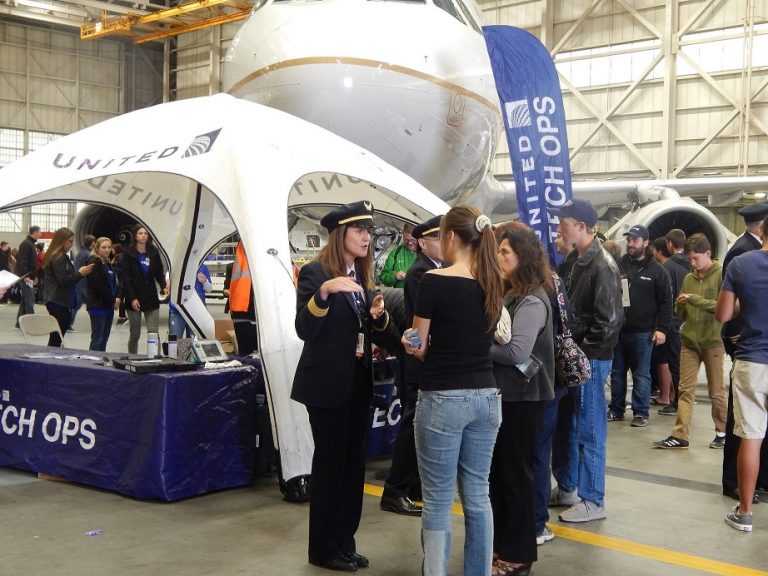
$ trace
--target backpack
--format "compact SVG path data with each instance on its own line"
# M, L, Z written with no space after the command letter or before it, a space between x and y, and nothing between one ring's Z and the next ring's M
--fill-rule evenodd
M556 331L554 339L555 349L555 362L556 380L569 387L583 386L591 377L591 365L589 359L577 344L572 335L568 326L568 311L565 293L561 280L557 274L553 275L555 289L556 303L560 318L560 329Z

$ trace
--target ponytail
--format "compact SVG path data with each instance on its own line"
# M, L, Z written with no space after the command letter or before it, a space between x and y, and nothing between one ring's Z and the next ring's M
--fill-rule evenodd
M441 235L445 240L447 231L453 231L463 243L472 247L473 257L472 272L483 290L485 298L484 306L490 330L495 328L501 313L504 291L503 279L496 255L497 247L491 220L474 207L458 206L451 209L442 219Z
M490 329L495 328L501 313L504 289L501 271L497 259L497 247L492 226L488 224L480 234L479 245L475 251L475 275L485 294L485 300L484 305Z

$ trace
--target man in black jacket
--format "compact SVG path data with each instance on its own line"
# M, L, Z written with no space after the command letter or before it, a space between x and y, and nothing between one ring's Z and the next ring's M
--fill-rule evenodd
M624 288L628 290L628 297L624 303L625 318L618 343L614 352L611 376L611 400L608 421L623 421L626 406L627 368L632 371L633 387L632 397L633 427L645 427L648 423L650 404L650 372L653 347L664 345L671 321L672 307L670 278L664 268L656 262L649 250L649 231L645 226L635 225L624 235L627 239L627 252L620 261L620 266Z
M662 356L668 365L672 381L672 392L669 404L658 410L658 414L666 416L676 416L680 377L680 364L681 344L680 330L682 322L676 315L673 307L672 319L665 344L661 348L663 349ZM680 292L684 278L691 271L690 264L684 250L686 239L686 233L680 229L672 229L664 236L670 257L663 265L670 277L672 293L672 302L675 302Z
M37 268L37 251L35 245L41 234L40 226L30 226L27 238L20 244L17 257L16 271L16 275L21 277L27 275L20 283L21 293L21 299L16 321L16 328L19 328L18 318L23 315L34 313L34 301L35 303L34 284L35 275Z
M768 217L768 201L764 203L746 206L739 210L739 214L744 218L746 230L730 248L723 262L723 277L725 277L727 267L734 258L749 251L762 249L760 230L764 219ZM732 386L729 386L728 406L722 477L723 494L735 499L739 498L737 482L737 459L740 443L740 438L734 434L734 419ZM737 343L743 327L743 323L737 315L735 318L724 324L722 333L726 352L734 359ZM756 494L768 500L768 439L762 442L760 472L758 478Z
M407 354L403 360L405 364L403 374L404 381L400 383L401 419L398 435L394 446L391 466L380 504L382 510L405 515L416 516L421 515L421 510L410 499L420 493L420 480L417 460L413 425L421 366L421 361ZM405 313L405 327L410 328L412 324L419 283L426 272L442 266L442 255L439 236L441 217L437 216L413 228L412 235L417 241L417 258L406 274L404 287Z
M571 435L571 441L578 455L571 464L570 476L578 479L577 488L580 501L560 515L561 520L567 522L588 522L606 518L604 503L605 490L606 440L607 427L604 385L611 369L613 354L623 322L623 311L621 303L621 284L618 268L611 256L604 251L593 230L599 218L590 203L582 200L572 200L555 212L559 217L559 233L565 243L576 248L568 257L563 268L565 282L574 317L571 328L574 338L590 360L592 376L581 388L581 406L577 415L575 429Z

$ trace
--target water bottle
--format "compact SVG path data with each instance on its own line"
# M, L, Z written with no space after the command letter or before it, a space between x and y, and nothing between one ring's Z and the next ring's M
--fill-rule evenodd
M176 359L177 357L177 348L178 350L177 341L177 335L169 335L169 339L167 345L167 353L168 357Z
M147 356L153 358L159 356L159 333L150 332L147 336Z

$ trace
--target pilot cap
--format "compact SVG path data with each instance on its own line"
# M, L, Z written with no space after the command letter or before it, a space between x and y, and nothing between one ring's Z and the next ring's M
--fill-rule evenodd
M360 201L353 203L341 206L326 214L320 221L321 225L327 229L329 233L343 225L354 225L367 226L372 225L374 209L371 201Z
M763 221L768 215L768 202L764 202L762 203L745 206L738 210L739 215L743 217L746 223L751 223Z
M649 240L649 233L648 229L644 226L640 225L635 225L630 228L624 235L629 237L640 238L644 240Z
M431 235L438 234L440 230L442 216L438 215L418 225L413 229L412 236L416 239Z
M594 227L598 221L598 215L591 203L585 200L578 199L574 199L559 207L548 207L549 211L560 218L571 218L577 221L585 223L590 228Z

